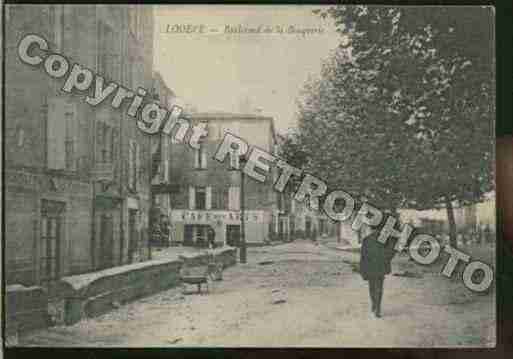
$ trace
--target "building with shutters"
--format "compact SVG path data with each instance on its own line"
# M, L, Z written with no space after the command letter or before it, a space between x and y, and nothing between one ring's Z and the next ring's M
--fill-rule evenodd
M220 163L213 158L218 146L222 142L224 135L227 131L244 139L251 145L257 146L271 153L276 151L276 137L273 118L264 116L226 113L194 113L187 116L192 123L205 122L208 130L208 136L202 142L199 150L193 150L186 144L172 143L169 150L170 172L170 183L176 191L171 194L171 210L172 236L185 245L199 245L206 244L209 228L213 229L216 244L237 245L241 228L240 210L241 186L241 176L239 171L231 170L228 163ZM278 174L274 169L271 177L263 184L246 176L244 185L245 223L246 242L250 245L263 243L271 238L278 230L279 205L277 192L272 189Z
M94 108L86 104L80 94L69 95L60 91L63 83L48 76L43 69L23 64L17 56L17 46L21 38L28 33L35 33L47 38L51 50L62 53L73 63L78 63L130 88L142 87L150 89L152 84L153 16L151 7L99 5L83 6L61 5L11 5L6 5L6 44L5 109L5 235L6 283L12 283L49 285L62 276L93 271L147 258L147 228L150 197L149 173L150 153L150 138L137 129L135 122L120 110L113 110L108 103Z
M170 136L163 133L152 135L152 152L151 187L151 209L150 226L154 245L168 245L173 240L169 233L169 229L171 214L171 197L172 187L170 187L170 150L171 140ZM156 72L153 75L153 80L152 93L155 101L161 105L166 106L169 110L175 105L177 97L173 90L167 86L160 73Z

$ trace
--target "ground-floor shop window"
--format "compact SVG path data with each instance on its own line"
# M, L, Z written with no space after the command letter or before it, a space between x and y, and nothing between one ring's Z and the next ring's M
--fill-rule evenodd
M201 225L197 224L193 225L189 224L184 226L184 240L183 245L188 246L207 247L209 242L215 240L212 233L215 233L210 225Z
M48 283L57 280L60 276L60 247L63 239L64 227L65 203L61 202L47 200L43 200L41 209L40 254L40 278L42 283Z
M227 225L226 228L226 241L227 245L237 247L239 246L240 236L241 232L240 231L240 225Z

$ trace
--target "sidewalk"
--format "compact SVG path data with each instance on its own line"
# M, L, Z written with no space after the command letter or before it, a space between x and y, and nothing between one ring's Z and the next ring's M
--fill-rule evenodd
M180 255L189 255L201 253L204 253L209 249L205 248L186 247L182 246L172 246L168 247L152 247L152 260L157 259L171 258L176 257L178 260Z
M361 247L361 244L354 241L348 239L342 238L341 238L339 242L335 237L328 237L324 238L321 238L321 242L327 247L333 249L341 251L354 252L359 252Z
M74 346L83 347L102 346L153 347L280 346L351 347L414 347L493 346L495 341L495 290L487 295L476 294L465 289L461 281L451 281L439 275L438 268L418 266L401 256L392 262L394 272L408 270L422 274L422 278L413 277L387 276L383 302L383 317L378 319L370 312L367 283L343 260L358 257L353 253L336 251L313 243L309 240L298 240L284 245L249 249L247 264L233 266L224 273L222 281L215 283L208 295L184 295L179 288L173 288L127 304L96 318L89 318L70 327L54 327L20 338L20 346ZM276 289L285 301L276 304ZM262 266L262 261L273 261Z

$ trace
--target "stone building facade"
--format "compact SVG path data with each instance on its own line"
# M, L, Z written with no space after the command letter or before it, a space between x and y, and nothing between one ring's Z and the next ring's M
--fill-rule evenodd
M170 235L169 230L171 214L171 200L170 173L170 155L171 137L164 133L152 135L152 150L151 193L152 201L150 225L153 241L155 245L169 245L173 239ZM155 101L169 109L172 109L176 102L177 98L175 92L167 86L160 73L156 72L153 75L153 82L152 91Z
M48 40L50 50L63 54L72 63L78 63L133 90L138 87L152 88L153 15L151 7L100 5L83 6L63 5L6 5L5 101L5 235L6 283L47 284L62 276L92 271L146 258L149 254L144 252L149 208L149 177L150 139L136 128L135 120L127 117L124 111L111 109L107 103L94 108L84 102L85 95L68 94L60 91L64 80L56 80L46 75L44 68L32 67L20 61L17 52L18 43L27 33L35 33Z
M496 222L496 212L495 191L486 194L483 200L478 203L460 206L456 203L453 204L454 208L453 210L455 221L456 229L458 233L467 233L482 230L487 227L495 234ZM418 211L410 209L400 210L401 218L404 222L408 222L416 227L421 227L432 233L440 234L449 232L449 226L446 208L434 209Z
M342 224L338 224L330 218L321 210L314 210L308 207L307 201L299 202L292 199L291 202L291 208L288 221L291 234L294 238L312 238L313 236L322 237L333 237L339 234L340 230L345 230L345 226ZM340 229L336 227L340 225Z
M273 118L254 115L243 115L227 113L195 113L187 115L191 123L206 122L209 136L202 141L200 150L191 149L188 144L174 142L170 147L170 183L178 189L171 195L172 211L171 209L172 236L185 245L199 245L206 244L209 227L213 229L216 244L238 245L241 227L240 213L241 179L241 171L231 170L227 158L223 164L213 158L218 146L222 141L225 133L229 132L246 140L250 146L255 146L275 154L276 146L276 137ZM278 200L278 193L273 190L273 184L278 175L274 171L265 183L258 182L246 176L244 181L245 237L248 244L261 244L270 239L270 234L276 230L279 215Z

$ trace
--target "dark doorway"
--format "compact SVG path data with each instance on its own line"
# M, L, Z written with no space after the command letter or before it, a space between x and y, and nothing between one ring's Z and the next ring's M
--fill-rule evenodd
M240 225L227 225L226 228L226 243L230 246L238 247L239 246L240 236Z
M112 215L108 214L103 214L100 218L100 269L109 268L114 265L113 260L113 250L114 246L113 235L113 222Z
M194 226L192 225L185 225L184 228L184 239L183 244L187 246L192 246L193 244L193 232Z
M207 230L208 226L204 225L195 225L195 242L196 246L201 247L206 247L207 239Z
M305 225L305 234L307 238L309 238L311 234L311 222L310 218L306 218Z
M62 241L65 210L65 203L56 201L42 200L41 217L41 231L40 254L40 277L43 284L48 285L60 278L60 249Z
M284 224L283 219L280 218L278 221L278 228L279 238L280 240L284 240L285 238L284 228Z
M208 242L212 237L212 231L208 230L212 227L208 225L203 225L197 224L193 225L189 224L184 226L184 245L189 246L206 247L208 246Z
M205 210L206 208L206 188L204 187L198 187L197 189L196 187L195 198L195 209L200 210Z
M128 232L129 238L128 253L128 257L129 263L133 263L134 255L136 253L138 245L137 219L137 209L128 209Z

